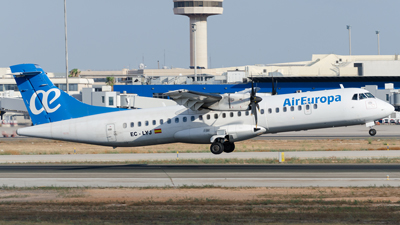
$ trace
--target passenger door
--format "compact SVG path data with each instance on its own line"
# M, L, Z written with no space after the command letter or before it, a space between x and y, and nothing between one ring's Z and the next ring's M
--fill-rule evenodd
M116 136L115 125L113 124L107 124L107 128L106 126L107 132L107 138L109 142L116 142Z

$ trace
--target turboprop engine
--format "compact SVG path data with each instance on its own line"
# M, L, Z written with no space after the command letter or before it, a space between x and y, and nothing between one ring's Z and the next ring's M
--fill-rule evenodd
M236 93L232 94L225 94L221 95L222 99L214 104L208 107L210 109L218 111L242 111L248 110L250 109L249 104L250 106L250 93Z

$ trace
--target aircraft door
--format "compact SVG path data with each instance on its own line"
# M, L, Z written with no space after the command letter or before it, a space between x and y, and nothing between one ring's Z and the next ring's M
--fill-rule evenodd
M113 124L107 124L107 138L109 142L115 142L116 140L116 136L115 125Z
M311 115L312 113L312 109L311 105L305 105L304 107L304 111L306 115Z

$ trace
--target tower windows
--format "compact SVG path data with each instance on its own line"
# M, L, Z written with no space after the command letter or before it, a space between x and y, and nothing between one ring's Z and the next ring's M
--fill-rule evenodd
M223 3L221 2L203 1L181 1L177 2L174 2L174 8L185 7L222 7Z

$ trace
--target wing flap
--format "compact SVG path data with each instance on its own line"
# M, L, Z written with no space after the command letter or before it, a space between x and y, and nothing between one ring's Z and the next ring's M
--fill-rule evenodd
M222 96L220 95L206 93L198 92L183 89L181 90L172 91L165 93L165 94L175 101L180 105L182 105L193 110L197 110L203 107L206 108L206 106L208 106L218 102L222 99Z

